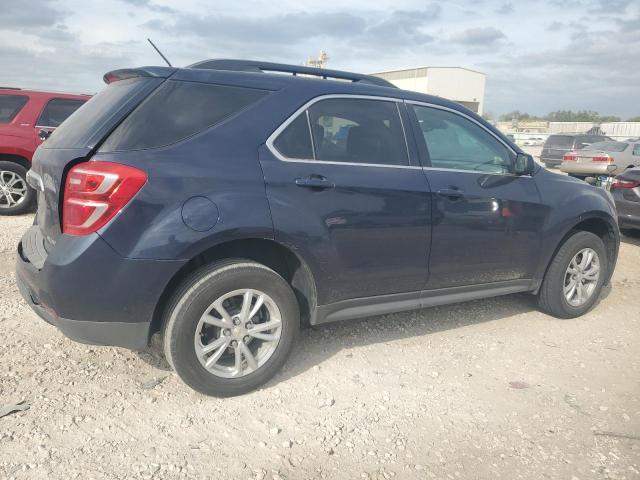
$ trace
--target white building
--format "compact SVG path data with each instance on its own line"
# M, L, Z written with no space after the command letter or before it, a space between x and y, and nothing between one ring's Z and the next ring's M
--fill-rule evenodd
M480 72L461 67L420 67L410 69L386 71L372 74L389 81L399 88L442 97L459 103L479 114L483 114L486 75Z

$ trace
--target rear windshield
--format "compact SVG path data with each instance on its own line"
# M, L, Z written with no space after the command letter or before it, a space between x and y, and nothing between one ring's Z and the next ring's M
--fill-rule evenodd
M566 147L571 148L574 142L574 136L558 135L552 135L548 137L546 142L546 146L551 147Z
M72 114L59 126L43 144L44 148L72 148L93 147L107 129L116 122L133 107L130 103L136 104L163 80L146 77L137 77L111 83Z
M200 83L168 80L160 87L120 124L100 148L101 152L122 151L154 148L172 144L203 131L234 115L264 96L267 92L255 89Z
M28 101L28 97L23 95L0 95L0 123L7 123L11 121L17 114L26 103Z
M628 147L628 143L623 142L609 141L603 142L597 142L585 147L583 150L589 150L593 151L594 150L614 152L622 152Z

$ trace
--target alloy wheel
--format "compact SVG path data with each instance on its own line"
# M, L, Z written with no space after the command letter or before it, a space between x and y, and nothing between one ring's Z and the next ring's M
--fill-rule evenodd
M230 292L215 300L203 313L196 328L194 341L195 351L200 362L209 373L224 378L238 378L254 372L267 362L275 351L281 338L282 324L280 311L273 299L263 292L253 289L243 289Z
M19 175L14 172L6 170L0 170L0 208L12 208L24 202L27 195L27 185L25 180Z
M596 251L590 248L584 248L577 253L572 259L566 271L564 279L564 294L567 301L572 307L578 307L586 303L592 296L596 288L600 274L600 260Z

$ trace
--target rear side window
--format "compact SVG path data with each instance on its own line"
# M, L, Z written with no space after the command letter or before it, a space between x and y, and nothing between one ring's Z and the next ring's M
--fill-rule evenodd
M391 101L337 98L319 101L309 108L309 117L317 161L327 161L391 165L409 165L408 154L402 125L396 103Z
M169 80L162 85L116 128L101 147L101 151L121 151L154 148L168 145L203 131L219 123L237 113L267 94L265 91L246 88Z
M318 101L289 124L274 142L274 146L283 156L293 159L313 159L319 161L385 165L409 165L409 158L402 124L395 101L342 98L335 98Z
M313 147L306 112L297 117L294 121L290 123L278 137L274 143L274 147L284 156L293 159L313 159Z
M7 123L11 121L28 101L28 97L23 95L0 95L0 123Z
M48 102L40 116L36 124L38 126L57 127L81 106L86 102L84 100L66 99L55 98Z
M640 156L640 143L637 143L636 145L635 143L632 154L635 156Z

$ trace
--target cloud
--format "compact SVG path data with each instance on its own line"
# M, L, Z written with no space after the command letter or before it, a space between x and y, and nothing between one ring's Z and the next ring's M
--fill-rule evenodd
M490 48L495 46L501 41L506 39L506 35L500 30L494 27L477 27L475 28L470 28L452 36L451 39L452 42L476 48Z
M420 9L399 9L381 12L371 11L364 12L325 9L316 12L304 11L258 16L219 14L201 15L187 12L151 20L144 24L145 28L169 36L179 32L184 41L193 42L198 41L202 45L212 45L207 51L207 55L226 56L232 51L234 56L253 58L260 57L291 62L291 58L303 59L311 53L323 48L339 55L344 59L355 58L364 54L376 56L400 55L408 51L417 51L435 40L429 27L440 18L441 8L438 4L428 4Z
M590 29L586 26L570 35L567 43L561 46L526 52L516 52L507 57L485 63L484 67L489 74L487 104L493 104L492 108L502 111L522 107L530 99L536 99L530 106L530 112L538 114L560 109L588 109L628 117L640 113L640 90L638 86L638 78L629 67L640 64L640 29L625 29L628 25L624 23L616 30L614 25Z
M512 3L508 2L509 3L504 3L499 7L495 10L496 13L501 15L505 15L513 13L515 10L515 8Z
M30 31L53 26L57 23L62 22L66 15L65 10L58 7L50 0L31 0L27 2L9 1L3 2L0 12L0 28L22 29Z

